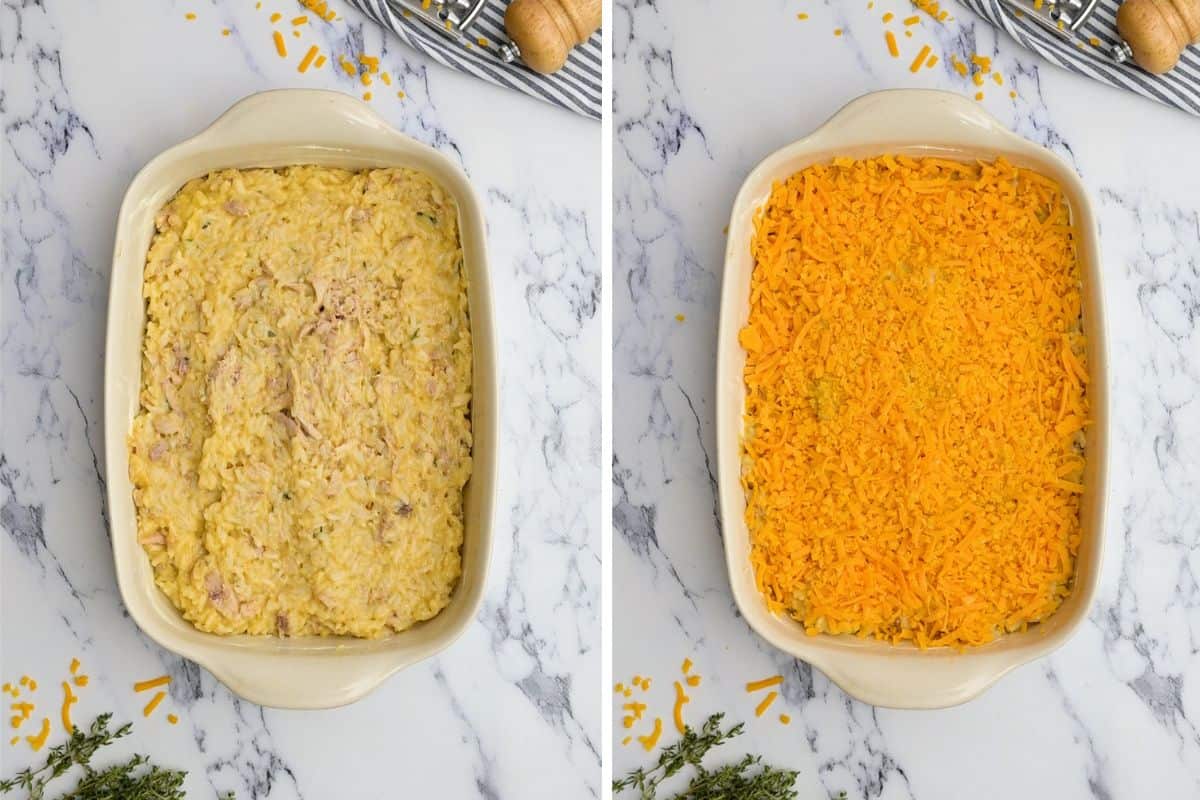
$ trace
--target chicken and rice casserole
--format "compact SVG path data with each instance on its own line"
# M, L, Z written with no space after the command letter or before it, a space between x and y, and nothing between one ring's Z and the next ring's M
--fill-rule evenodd
M432 617L447 605L462 568L463 488L471 473L471 345L467 296L454 200L427 176L408 169L347 170L300 165L281 169L224 170L189 182L159 214L144 273L146 314L140 405L128 442L140 541L150 559L157 585L196 628L216 634L339 635L378 638Z

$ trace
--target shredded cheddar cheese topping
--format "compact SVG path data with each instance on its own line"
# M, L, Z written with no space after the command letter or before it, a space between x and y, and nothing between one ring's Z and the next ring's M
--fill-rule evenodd
M1089 423L1086 348L1081 326L1080 273L1067 201L1054 181L1001 160L985 164L887 156L811 167L778 184L755 221L749 322L739 335L746 352L743 481L756 581L770 608L800 620L809 633L853 634L925 646L977 646L1049 617L1070 591L1080 533L1084 430Z

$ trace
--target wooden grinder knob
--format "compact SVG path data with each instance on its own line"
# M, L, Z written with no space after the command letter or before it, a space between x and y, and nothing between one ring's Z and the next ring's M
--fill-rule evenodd
M556 71L564 65L571 49L589 38L601 26L602 0L512 0L505 13L505 24L508 35L519 50L524 63L537 72L548 74Z
M1173 69L1185 47L1200 41L1200 0L1127 0L1120 7L1117 14L1117 29L1128 46L1136 63L1150 73L1161 74Z

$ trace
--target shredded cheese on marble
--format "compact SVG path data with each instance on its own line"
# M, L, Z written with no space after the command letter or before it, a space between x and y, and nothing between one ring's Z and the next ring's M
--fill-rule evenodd
M162 675L155 678L137 682L133 686L135 692L141 692L169 684L171 680L170 675Z
M783 675L777 675L746 683L745 688L746 692L750 693L781 684L783 681Z
M165 697L165 691L158 691L145 706L143 710L143 717L149 717Z
M673 718L677 731L681 734L685 733L685 725L683 721L682 714L683 706L690 701L690 697L685 694L682 684L678 681L674 681L674 686L676 694L673 712Z
M663 730L662 719L656 717L654 723L653 729L650 734L643 736L638 736L637 738L647 752L653 750L660 738Z

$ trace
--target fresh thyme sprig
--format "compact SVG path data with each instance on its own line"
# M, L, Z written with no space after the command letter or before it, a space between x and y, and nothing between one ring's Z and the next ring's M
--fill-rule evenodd
M86 766L96 751L129 734L132 726L128 723L113 731L107 729L112 714L102 714L95 719L87 733L76 727L67 741L50 749L44 765L36 769L28 768L9 779L0 781L0 793L9 793L16 789L23 789L29 791L29 800L43 800L47 783L69 771L74 765Z
M613 793L633 788L640 791L641 800L654 800L658 785L689 765L699 768L704 756L714 748L741 734L745 728L743 723L736 724L727 731L721 732L720 727L724 714L718 713L708 717L698 733L687 725L683 736L678 742L662 749L657 764L648 770L639 768L621 779L613 782Z
M148 757L135 754L129 761L97 772L87 768L87 773L73 790L59 800L184 800L185 796L182 788L186 773L149 764Z
M58 800L183 800L185 796L182 787L186 773L150 764L147 756L135 755L126 762L98 770L91 766L92 758L98 750L129 734L132 726L126 723L114 731L108 729L111 714L102 714L94 720L86 733L76 726L67 742L50 749L44 764L36 769L28 768L10 779L0 781L0 794L6 794L19 789L28 791L27 800L44 800L47 785L76 766L83 767L84 774L74 788Z
M745 725L738 723L725 731L721 731L722 712L709 717L698 732L687 726L683 737L673 745L663 748L655 765L647 769L637 769L613 783L613 793L636 788L640 793L640 800L655 800L658 786L687 766L695 767L696 773L682 792L674 796L671 800L796 800L797 792L794 786L798 772L763 764L760 756L747 754L739 761L710 770L701 764L710 751L742 733ZM843 791L832 800L845 800L846 796Z

